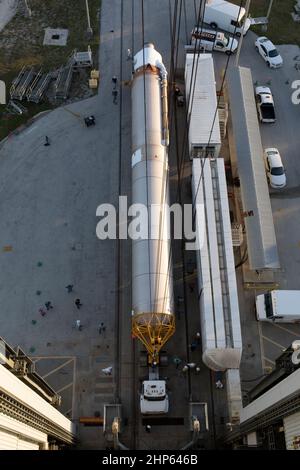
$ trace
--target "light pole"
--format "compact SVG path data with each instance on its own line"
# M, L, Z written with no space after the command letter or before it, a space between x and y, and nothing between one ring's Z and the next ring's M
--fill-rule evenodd
M268 9L266 17L269 18L273 4L273 1L275 0L270 0Z
M88 25L87 30L87 34L88 38L92 37L93 35L93 31L91 26L90 19L89 7L88 0L85 0L86 4L87 19Z
M32 14L31 10L28 4L28 1L26 0L24 0L25 14L25 16L30 18Z
M237 51L235 61L235 65L237 68L239 61L240 53L244 36L244 30L247 17L248 18L250 6L251 0L247 0L245 10L245 19L243 25Z

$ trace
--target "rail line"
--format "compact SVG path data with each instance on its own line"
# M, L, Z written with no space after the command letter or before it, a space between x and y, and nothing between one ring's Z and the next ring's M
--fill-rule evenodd
M123 324L128 328L128 321L126 317L130 313L124 311L124 305L126 305L124 294L123 282L128 274L128 267L125 262L126 249L124 244L129 242L126 240L122 240L118 237L116 241L116 280L117 284L116 295L115 328L115 403L122 403L124 400L123 378L122 369L128 365L123 365L123 352L128 353L128 348L127 331L124 335ZM122 195L126 194L127 190L125 186L126 178L124 178L125 168L128 167L128 162L124 158L124 154L131 154L131 148L127 149L123 149L125 142L123 131L124 118L123 114L125 97L123 92L124 80L128 79L124 65L124 61L126 56L124 46L124 18L125 14L131 14L131 23L132 33L129 39L132 53L134 50L134 31L135 11L134 0L132 0L131 4L121 1L120 10L120 46L119 65L118 88L118 104L119 108L118 125L118 195ZM132 450L137 448L137 430L138 426L137 419L137 375L136 352L136 346L134 341L132 341L131 354L128 373L132 379L132 391L130 400L131 402L130 410L126 410L126 414L130 414L130 442Z

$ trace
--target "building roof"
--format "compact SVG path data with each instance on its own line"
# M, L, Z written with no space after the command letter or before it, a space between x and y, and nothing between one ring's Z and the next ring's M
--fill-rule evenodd
M221 142L219 122L217 110L217 102L214 67L212 54L188 54L186 56L185 73L186 95L186 99L189 104L190 121L189 128L189 141L190 145L204 144L208 145L220 144Z
M227 72L227 78L232 124L235 141L238 175L240 179L243 210L250 214L244 218L246 229L249 265L251 269L279 268L279 262L274 225L269 193L264 165L263 152L255 102L252 77L250 69L243 67L235 67Z
M277 406L281 403L288 400L295 394L299 394L300 388L300 368L280 382L273 387L241 410L241 418L240 420L241 424L251 419L255 418L259 415Z
M210 368L214 370L238 369L240 364L242 348L242 343L237 289L231 231L224 161L222 158L210 159L194 158L192 172L192 189L196 216L195 225L197 241L197 263L199 290L199 301L201 316L203 362Z

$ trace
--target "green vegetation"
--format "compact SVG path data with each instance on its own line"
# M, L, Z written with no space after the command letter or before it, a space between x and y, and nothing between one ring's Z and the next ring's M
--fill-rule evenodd
M24 124L30 119L37 114L43 111L48 110L54 108L48 103L44 102L40 104L28 103L24 103L28 111L26 114L20 115L13 114L9 114L2 116L1 115L4 111L6 106L0 105L0 142L4 138L11 132L20 126Z
M91 25L94 33L92 40L86 38L87 22L85 0L49 0L45 1L37 0L30 0L30 6L32 13L32 18L26 18L18 13L0 34L0 79L5 80L8 95L11 83L24 65L33 65L37 68L42 67L44 71L56 69L65 63L74 49L81 51L87 50L88 45L91 46L95 67L98 61L100 10L101 0L89 0ZM23 102L28 110L27 114L22 116L10 115L3 115L6 106L0 106L0 141L10 132L36 114L52 107L49 103L43 103L39 105ZM43 46L44 31L46 27L57 28L65 28L70 30L66 47L52 46Z
M267 32L263 32L260 26L253 28L258 35L266 35L276 44L298 44L300 47L300 23L295 23L292 18L291 13L296 2L296 0L274 0L272 8ZM252 0L251 2L250 13L252 17L266 16L270 0ZM240 0L229 0L233 3L240 5ZM243 2L245 5L245 0Z

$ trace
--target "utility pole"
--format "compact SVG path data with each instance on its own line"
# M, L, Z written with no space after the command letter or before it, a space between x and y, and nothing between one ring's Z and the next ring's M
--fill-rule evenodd
M88 0L85 0L86 4L87 19L88 25L87 30L87 34L88 38L91 38L93 35L93 31L91 27L90 18L89 7Z
M30 7L29 8L28 1L26 0L24 0L24 7L25 13L25 17L29 17L30 18L32 14Z
M241 34L239 41L238 47L235 60L235 64L234 64L237 68L239 61L240 53L243 41L244 35L244 30L246 19L248 18L250 6L251 0L247 0L245 10L245 18L242 29Z
M268 10L266 17L269 18L273 4L273 1L275 0L270 0Z

